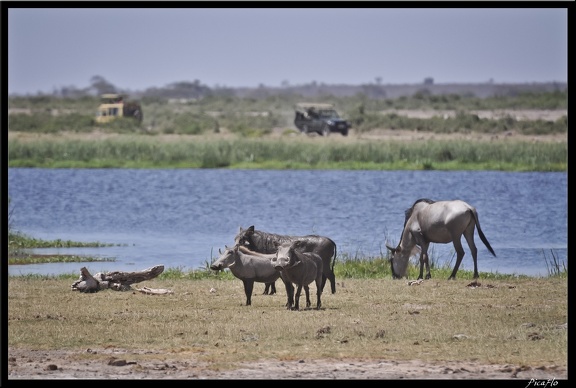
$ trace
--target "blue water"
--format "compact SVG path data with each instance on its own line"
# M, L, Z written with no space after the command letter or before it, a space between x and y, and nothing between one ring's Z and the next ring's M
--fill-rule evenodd
M8 265L8 275L78 273L83 265L92 273L103 271L135 271L162 264L167 268L179 268L185 271L203 267L218 255L218 250L232 244L239 228L255 225L256 229L274 233L299 235L318 234L330 237L337 243L338 252L353 255L378 255L386 252L385 243L395 246L399 241L404 220L404 211L417 199L424 197L435 199L462 199L477 207L482 229L498 256L494 258L476 235L479 271L544 276L548 274L547 264L552 255L567 264L567 173L546 173L403 171L300 171L185 169L153 170L131 169L47 169L11 168L8 172L8 190L11 201L11 227L35 238L122 244L114 247L34 250L38 253L81 254L101 257L116 258L114 262L24 265ZM430 255L437 263L453 263L455 258L452 244L431 244ZM463 239L466 252L461 268L472 270L473 266L468 247Z

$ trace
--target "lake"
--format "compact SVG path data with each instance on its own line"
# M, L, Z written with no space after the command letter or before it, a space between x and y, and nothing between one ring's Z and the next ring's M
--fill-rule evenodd
M562 262L567 263L567 173L473 171L329 171L197 169L60 169L9 168L8 173L8 193L11 199L11 226L22 233L39 239L110 243L118 246L99 248L37 249L37 253L76 254L115 258L114 262L19 265L8 265L8 275L79 273L83 265L93 274L103 271L138 271L158 264L186 271L204 267L227 245L232 245L239 228L254 225L256 229L273 233L297 235L318 234L332 238L337 243L338 253L361 257L387 254L386 243L394 246L399 242L406 210L419 198L464 200L477 208L481 226L497 257L492 256L475 233L479 271L540 276L548 275L547 259L554 255ZM428 252L436 263L455 263L453 244L432 244ZM466 253L460 269L474 268L468 247L463 238Z

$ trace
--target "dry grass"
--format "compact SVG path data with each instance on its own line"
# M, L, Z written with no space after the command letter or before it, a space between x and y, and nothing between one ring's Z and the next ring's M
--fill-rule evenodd
M415 359L472 361L533 366L545 364L567 366L567 278L534 278L500 281L480 281L481 287L469 287L470 280L451 281L434 279L409 287L406 281L348 279L338 283L337 294L324 293L322 310L289 311L284 308L285 292L282 288L274 296L262 295L263 284L256 284L251 306L246 306L242 283L238 280L154 280L137 284L136 287L167 288L175 292L171 295L151 296L134 291L120 292L109 290L91 294L84 294L70 290L71 280L10 277L8 283L8 347L46 350L104 348L147 349L213 363L214 367L224 368L231 361L359 358L368 359L411 360ZM316 296L311 296L313 308Z

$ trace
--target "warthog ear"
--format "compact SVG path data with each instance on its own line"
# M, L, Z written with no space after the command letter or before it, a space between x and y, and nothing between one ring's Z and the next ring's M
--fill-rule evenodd
M218 250L219 254L222 254L220 247Z
M252 235L254 233L254 229L255 229L254 225L251 226L246 229L246 234L248 235Z

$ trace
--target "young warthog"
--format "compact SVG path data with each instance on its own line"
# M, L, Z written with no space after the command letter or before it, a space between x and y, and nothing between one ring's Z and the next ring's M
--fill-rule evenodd
M322 283L322 273L323 263L321 258L317 253L311 252L301 252L304 241L292 241L294 242L284 243L279 246L277 253L271 260L272 266L277 270L282 271L282 279L287 283L293 283L298 286L295 297L295 302L293 307L288 304L288 309L299 310L299 300L303 286L306 294L306 307L309 308L311 304L309 290L309 284L315 281L317 298L316 309L320 309L321 305Z
M220 257L209 267L213 270L217 271L229 268L233 275L243 281L246 298L246 305L251 305L251 299L254 282L269 283L275 282L280 276L280 272L270 265L270 260L276 255L250 254L241 252L237 244L233 248L226 247L224 252L220 252ZM290 299L293 294L293 286L286 283L286 288L290 304L292 303Z

